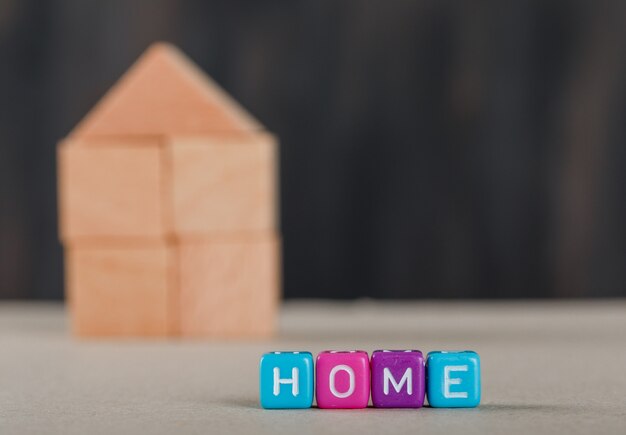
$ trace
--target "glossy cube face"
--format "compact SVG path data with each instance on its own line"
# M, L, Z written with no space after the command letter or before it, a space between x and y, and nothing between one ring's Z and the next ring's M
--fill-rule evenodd
M373 406L380 408L418 408L423 406L425 390L425 370L423 354L418 350L392 351L386 350L374 351L371 360L371 391Z
M481 396L480 361L478 354L472 351L447 352L441 351L428 353L427 360L427 394L430 407L474 407L478 406Z
M271 352L263 355L260 361L260 397L261 407L269 409L300 408L308 408L312 406L314 388L313 371L313 359L310 352Z
M316 365L316 392L317 404L319 408L338 408L346 409L365 408L368 404L370 392L370 368L368 354L363 351L326 351L318 354Z

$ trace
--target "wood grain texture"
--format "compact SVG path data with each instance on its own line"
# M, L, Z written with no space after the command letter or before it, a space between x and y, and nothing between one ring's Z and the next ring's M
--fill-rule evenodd
M77 137L90 137L106 135L149 135L204 134L258 130L262 129L261 125L175 47L165 43L156 43L149 48L74 130L71 135Z
M261 237L228 241L202 241L182 243L178 246L178 263L180 290L180 335L190 337L246 338L269 337L275 332L279 296L279 242L274 235L269 233Z
M59 203L61 239L67 242L81 239L139 237L147 238L162 237L166 231L165 218L164 190L162 148L158 139L118 139L82 140L68 140L59 147Z
M168 151L171 155L172 180L173 228L176 234L182 237L211 234L222 232L261 232L274 230L277 226L277 141L272 135L265 133L258 133L253 135L189 137L173 137L168 144Z
M67 290L71 295L72 308L71 313L73 331L77 336L90 337L124 336L129 337L164 337L170 335L172 324L172 300L175 296L174 269L175 263L166 244L155 244L140 247L132 246L75 247L66 248L67 277Z

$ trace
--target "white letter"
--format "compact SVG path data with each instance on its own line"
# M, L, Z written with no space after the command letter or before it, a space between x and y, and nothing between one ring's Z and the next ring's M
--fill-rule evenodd
M463 372L468 372L468 365L461 365L459 366L444 366L444 397L449 399L452 398L468 398L468 392L450 392L450 385L457 385L461 384L461 378L450 378L450 371Z
M298 396L299 392L299 369L296 367L292 368L292 378L285 378L281 379L279 369L278 367L274 367L273 372L274 377L273 394L277 397L280 393L280 384L292 384L292 396Z
M384 394L387 395L389 394L389 382L391 382L396 392L399 393L405 383L407 383L407 391L408 395L412 395L412 368L408 367L404 373L399 383L395 379L392 374L389 368L385 367L383 372L384 374Z
M331 392L335 397L340 398L345 398L350 396L354 392L355 386L355 377L354 370L350 366L346 365L336 365L331 371L329 377L329 383ZM337 372L342 370L345 371L349 374L349 387L347 391L343 393L337 392L335 385L335 376Z

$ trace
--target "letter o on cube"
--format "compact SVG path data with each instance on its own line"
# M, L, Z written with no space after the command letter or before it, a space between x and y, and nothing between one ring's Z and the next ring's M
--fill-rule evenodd
M427 395L430 406L454 408L465 407L476 407L480 403L481 393L480 360L479 356L476 352L470 351L449 352L441 351L435 351L428 354L426 363L427 373Z
M313 371L313 359L310 352L271 352L263 355L260 361L260 402L262 407L267 409L308 408L312 405L314 388Z
M324 351L317 356L316 369L316 392L317 404L319 408L338 408L347 409L366 408L369 401L370 389L370 371L369 358L367 352L361 351Z

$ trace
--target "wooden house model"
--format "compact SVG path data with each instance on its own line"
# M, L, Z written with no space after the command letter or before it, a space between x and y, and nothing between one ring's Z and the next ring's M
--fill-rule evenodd
M277 222L277 140L173 46L159 43L152 45L58 147L60 235L65 251L67 296L73 332L80 336L129 336L266 337L274 331L279 294L280 244Z

